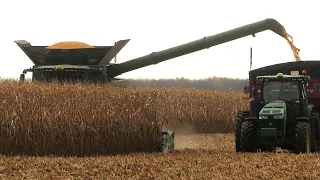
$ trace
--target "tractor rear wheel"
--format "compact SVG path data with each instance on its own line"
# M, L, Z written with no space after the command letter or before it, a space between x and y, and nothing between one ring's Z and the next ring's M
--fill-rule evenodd
M312 138L310 124L306 122L297 122L296 126L295 127L295 138L294 142L295 152L298 153L302 152L303 153L310 153L311 151L311 136Z
M236 152L241 152L241 143L240 145L241 139L241 130L242 122L245 118L249 117L250 113L249 111L241 111L239 112L238 112L235 118L235 146Z
M244 152L255 152L257 148L257 134L258 136L257 131L258 133L256 125L253 122L249 121L245 121L242 123L241 132L241 143L240 141L241 147L241 151Z
M312 139L311 151L314 152L318 152L320 150L319 147L320 146L319 141L320 140L319 137L319 128L318 130L319 117L317 113L312 113L311 119L310 123L311 122Z

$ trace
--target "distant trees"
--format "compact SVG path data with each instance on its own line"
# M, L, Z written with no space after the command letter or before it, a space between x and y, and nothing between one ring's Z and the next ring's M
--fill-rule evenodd
M126 80L125 84L128 86L134 87L138 86L165 87L184 87L189 88L206 89L210 89L222 91L232 90L233 91L243 91L244 83L248 81L247 79L236 79L220 77L210 77L210 78L195 80L187 79L183 78L169 79L161 79L157 80L153 79L132 79Z

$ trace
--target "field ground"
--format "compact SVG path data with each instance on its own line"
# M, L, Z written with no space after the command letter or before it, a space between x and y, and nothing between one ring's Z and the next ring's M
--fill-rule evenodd
M247 154L234 152L233 134L212 134L210 135L182 135L176 136L176 150L168 154L140 154L120 156L112 156L81 158L40 157L10 157L0 156L0 179L104 179L317 179L320 174L320 157L318 154L306 155L299 155L280 153L263 153Z

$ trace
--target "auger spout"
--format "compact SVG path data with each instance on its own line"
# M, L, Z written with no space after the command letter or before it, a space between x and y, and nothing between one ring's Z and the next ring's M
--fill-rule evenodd
M270 30L284 38L289 42L294 53L297 61L300 60L298 53L300 50L293 46L292 39L286 32L283 26L279 22L274 19L269 18L264 20L249 24L227 31L203 38L184 44L164 50L158 52L154 52L148 55L133 59L120 64L113 64L108 67L108 71L107 73L108 77L115 77L121 74L147 66L155 64L174 58L187 54L189 54L200 50L207 49L211 47L247 36L267 30Z

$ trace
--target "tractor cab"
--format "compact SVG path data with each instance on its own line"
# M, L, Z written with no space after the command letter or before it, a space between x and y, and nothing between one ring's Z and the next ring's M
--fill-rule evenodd
M284 75L281 73L279 73L275 76L257 76L256 81L261 83L260 97L255 97L261 100L264 105L269 103L272 102L279 101L283 101L286 103L292 104L296 103L297 104L304 103L308 104L307 102L306 87L306 83L309 81L310 77L305 74L301 75ZM256 95L258 94L256 93L252 93ZM253 88L256 89L258 88Z
M283 75L281 72L276 75L270 76L257 76L257 81L261 83L260 97L256 98L260 100L260 104L258 100L254 106L258 107L255 117L259 117L259 119L280 119L285 118L284 116L289 119L294 119L304 114L304 110L308 108L308 102L306 92L306 84L310 78L310 77L305 74L301 75ZM252 94L257 94L256 92Z
M250 117L258 117L262 114L266 114L262 112L270 112L268 111L262 111L263 108L271 108L271 106L285 106L289 109L295 108L296 110L303 109L307 108L308 102L306 91L307 84L310 78L304 70L302 75L297 74L285 75L283 73L279 73L276 75L271 75L257 76L255 81L253 81L251 91L252 97L250 101ZM246 85L244 90L248 89Z

